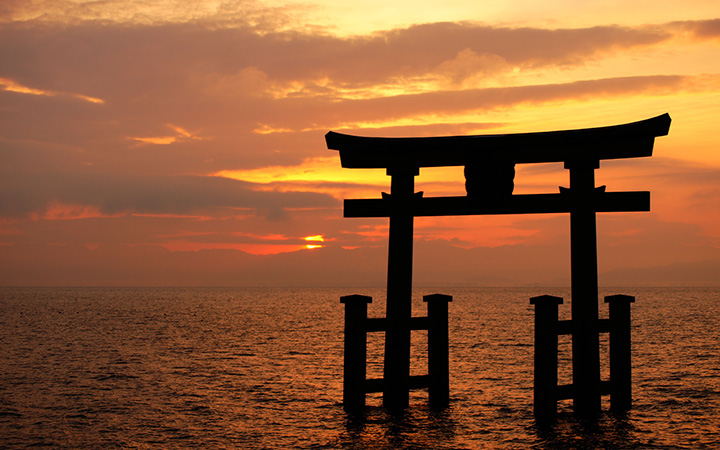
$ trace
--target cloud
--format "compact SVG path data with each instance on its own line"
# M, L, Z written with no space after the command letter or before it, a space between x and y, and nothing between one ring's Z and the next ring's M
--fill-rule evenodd
M701 40L712 39L720 37L720 19L711 19L709 20L688 21L680 22L673 22L671 25L680 29L681 30L690 32L694 38Z
M45 91L21 85L8 79L0 78L0 86L4 91L15 92L24 94L44 96L52 97L57 96L68 96L93 103L102 104L105 102L101 99L85 96L81 94L69 93L50 91Z
M493 75L497 73L509 71L511 67L507 60L497 54L487 53L478 53L468 48L460 51L454 59L445 61L436 67L436 72L445 75L455 83L460 83L466 79L472 77L480 77Z
M591 65L619 54L626 58L662 50L678 37L706 40L715 39L716 20L636 27L607 26L572 29L494 27L475 23L433 23L379 32L368 36L340 37L305 31L278 31L266 9L254 2L225 2L229 10L204 11L206 3L186 21L172 18L186 14L171 9L162 21L160 3L149 3L152 17L143 16L143 2L90 2L59 13L50 1L2 3L0 17L25 17L24 22L0 24L0 231L3 237L4 282L80 283L183 284L274 283L280 273L285 283L384 282L386 220L343 221L339 200L321 193L379 189L380 183L369 180L350 183L319 173L309 182L301 177L265 184L207 176L224 170L286 172L310 158L337 156L326 149L322 135L331 127L364 134L409 135L462 134L513 126L504 111L521 106L624 99L634 100L683 92L717 91L718 75L684 76L682 66L671 72L644 71L642 76L627 76L621 69L587 77L573 74L552 82L512 78L517 71L559 71ZM470 282L479 280L516 283L563 279L568 258L561 245L566 218L545 222L520 221L496 229L495 242L524 245L458 249L452 242L428 239L458 230L458 240L477 231L419 222L418 262L419 280ZM665 232L675 237L671 251L689 258L713 259L701 228L668 225L667 211L682 209L664 199L672 184L699 209L718 198L713 182L716 172L673 167L669 162L636 172L644 181L633 188L653 190L653 205L665 205L651 221L605 221L613 234L603 254L609 270L626 263L655 264ZM298 243L297 237L326 234L329 244L319 252L255 258L238 251L169 252L166 248L211 248L220 246ZM633 184L632 171L618 171L612 188ZM533 169L532 182L545 189L542 169ZM638 256L628 256L618 243L626 244ZM125 4L128 9L118 16L109 14ZM358 252L341 251L340 246L360 247ZM227 21L214 20L227 12ZM656 226L657 234L642 231ZM687 250L693 243L703 250Z
M24 9L28 7L28 2L21 0L6 0L0 4L0 20L5 21L10 21L13 17L22 13Z
M462 65L466 72L485 71L490 67L533 67L583 64L605 53L661 44L673 36L661 27L632 28L612 26L575 29L505 28L469 23L434 23L381 32L368 36L344 38L293 31L260 34L250 27L216 28L195 24L169 24L150 26L91 22L69 27L34 27L21 24L4 24L0 30L0 58L15 61L4 76L41 85L52 82L70 83L74 77L81 85L93 81L116 82L141 87L153 82L159 88L170 80L186 81L190 73L232 77L250 68L280 83L329 80L335 86L351 85L358 86L425 76L454 63ZM58 73L42 75L39 64L65 68Z
M658 45L668 39L668 32L644 28L603 27L575 29L500 28L468 23L460 24L444 23L420 25L362 37L344 38L300 32L259 33L250 27L216 28L195 23L171 23L146 25L88 22L73 26L59 26L11 23L0 26L0 61L5 62L0 78L44 92L69 92L105 101L100 105L58 97L46 97L1 91L0 100L7 106L0 111L0 136L16 145L33 141L38 145L65 145L83 153L65 156L107 171L144 170L160 173L212 173L223 169L255 167L268 164L291 164L323 151L322 134L330 128L398 126L397 120L407 120L407 125L428 124L454 115L484 112L521 105L645 94L655 95L685 89L691 79L681 76L620 77L562 83L460 90L455 86L404 87L431 77L443 77L458 83L488 73L505 72L515 67L544 67L549 70L563 65L580 64L609 52ZM173 144L152 150L127 148L138 143L129 138L160 139ZM212 141L178 140L166 130L169 123ZM285 130L293 133L257 134L252 130Z
M130 139L146 144L163 145L167 145L186 140L205 140L208 139L194 135L181 127L180 127L169 124L166 126L175 133L174 134L149 137L130 137Z
M54 204L91 206L104 215L113 215L129 213L156 214L197 214L208 213L214 210L249 209L271 219L283 219L287 209L308 208L333 208L339 206L336 200L327 195L307 192L269 192L254 190L254 184L218 177L194 176L155 176L103 174L93 172L77 173L54 173L29 178L27 174L5 173L0 182L1 214L6 217L22 217L34 213L43 213L49 205Z
M284 127L294 130L302 130L315 126L324 130L328 129L385 127L395 125L397 121L416 119L419 123L462 115L476 115L523 106L553 104L566 102L597 101L635 96L659 96L693 89L695 80L691 77L671 75L657 75L586 80L567 83L474 89L455 91L440 91L367 99L336 101L322 98L316 99L285 99L281 101L282 116L265 119L271 127Z
M291 22L290 17L303 7L271 7L254 0L232 0L192 2L179 2L172 0L107 0L99 1L77 0L70 1L44 0L5 0L0 7L0 21L66 26L92 22L106 24L136 24L151 25L181 23L203 23L209 26L221 27L239 26L252 27L258 30L270 30L285 26Z

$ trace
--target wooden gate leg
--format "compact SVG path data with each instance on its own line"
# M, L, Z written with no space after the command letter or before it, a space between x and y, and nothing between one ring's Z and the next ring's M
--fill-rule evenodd
M631 374L631 326L630 305L635 301L635 297L626 295L605 296L605 302L609 304L609 318L610 328L609 332L610 356L610 393L611 409L615 411L625 411L631 407L632 399Z
M449 342L448 319L448 303L452 301L452 296L440 294L433 294L422 297L428 305L428 367L429 381L428 392L430 405L434 407L442 407L447 405L449 401Z
M365 406L366 392L365 393L367 353L367 333L366 329L367 317L367 305L372 302L372 298L368 296L358 295L341 296L341 303L345 303L345 321L344 325L345 331L344 354L343 399L343 406L346 411L355 411L361 409Z
M412 205L414 194L414 178L418 173L418 169L388 169L391 179L391 188L390 201L391 209L389 222L387 300L386 313L387 325L385 339L383 404L386 408L398 410L407 407L409 402L410 360L412 301L413 230L414 219Z
M530 303L535 306L534 385L534 414L537 422L545 422L553 420L556 416L557 404L558 364L558 306L563 303L563 298L547 295L530 298Z
M599 165L599 161L566 161L565 167L570 170L570 192L572 203L570 215L571 255L571 289L572 293L571 310L573 327L572 338L573 393L573 404L575 412L579 415L588 417L596 415L601 409L598 306L597 242L595 200L596 193L595 186L594 171Z

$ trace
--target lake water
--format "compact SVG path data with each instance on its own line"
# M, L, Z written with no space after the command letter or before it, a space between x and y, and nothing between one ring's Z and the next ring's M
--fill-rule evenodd
M428 409L426 391L412 391L410 407L403 414L390 414L382 408L379 394L371 395L365 415L349 416L342 409L343 306L339 296L357 293L371 295L370 316L384 315L384 289L108 288L0 288L0 448L97 448L380 449L607 448L633 449L720 448L720 288L635 288L601 289L601 296L619 293L633 295L633 409L624 417L605 412L594 422L581 422L572 415L570 402L560 402L558 423L550 429L537 428L532 415L533 311L528 298L546 293L566 298L560 318L569 318L569 289L519 288L416 289L414 316L425 314L422 295L438 292L454 296L450 309L450 407L439 411ZM376 332L369 338L369 377L381 376L382 336ZM425 372L425 335L414 331L413 375ZM569 339L561 337L561 382L570 382ZM607 378L607 338L602 337L603 378ZM601 318L608 312L600 299Z

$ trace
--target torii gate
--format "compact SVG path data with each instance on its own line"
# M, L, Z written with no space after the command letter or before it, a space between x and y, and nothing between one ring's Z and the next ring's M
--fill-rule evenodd
M592 414L600 410L601 383L600 378L599 333L606 326L598 319L598 284L596 212L650 211L650 192L606 192L605 186L596 187L594 171L602 160L644 157L651 157L655 138L668 134L671 120L667 113L647 120L615 126L547 132L493 135L393 138L351 136L330 131L325 136L328 149L339 150L342 168L383 168L391 178L391 192L377 199L345 199L344 217L389 217L389 242L386 317L380 325L353 325L350 317L346 315L345 400L346 409L354 404L364 404L365 393L382 390L384 406L395 409L407 407L410 389L416 384L410 375L410 331L422 328L412 316L411 304L414 216L570 213L572 318L562 332L560 325L551 327L557 349L557 334L572 334L572 362L573 382L565 398L572 398L575 411L581 414ZM560 193L513 195L514 164L561 162L570 172L570 188L560 188ZM419 167L465 166L467 196L445 197L423 197L423 193L414 193L414 177L419 174ZM348 329L354 327L364 333L368 331L385 331L384 377L374 387L365 381L364 353L361 367L348 361L348 349L355 346L365 353L365 334L359 334L361 342L348 345ZM353 400L349 380L359 377L361 399ZM353 301L364 303L365 315L370 298L361 296L348 296L342 300L348 305ZM555 304L555 319L557 323L557 305L562 299L537 297L530 302L537 305L546 300ZM536 416L538 411L538 351L536 334ZM555 402L557 398L554 390L550 395ZM555 383L557 383L557 365L555 361ZM351 373L361 371L357 377Z

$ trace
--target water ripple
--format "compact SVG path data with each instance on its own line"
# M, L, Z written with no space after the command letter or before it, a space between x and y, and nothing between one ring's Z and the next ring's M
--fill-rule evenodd
M383 410L379 394L371 394L364 414L348 415L342 411L342 336L343 310L338 298L349 291L335 289L5 288L0 289L0 424L1 448L37 447L67 449L123 448L364 449L445 449L520 448L549 449L605 448L638 449L711 448L720 441L720 358L716 346L720 339L720 315L713 312L720 299L719 289L649 288L624 290L638 299L633 306L634 408L622 417L604 411L596 422L577 421L568 402L560 403L558 422L550 428L537 426L532 415L532 312L527 299L540 293L568 297L567 289L442 289L455 297L450 309L451 401L448 409L437 411L427 407L425 391L412 392L410 409L399 415ZM425 334L414 337L413 372L420 374L427 370ZM382 335L369 339L370 370L382 374ZM382 315L384 291L371 289L362 292L373 297L370 316ZM561 341L561 377L569 377L569 342ZM414 308L420 316L425 308L418 289ZM560 314L567 318L570 306L565 304Z

